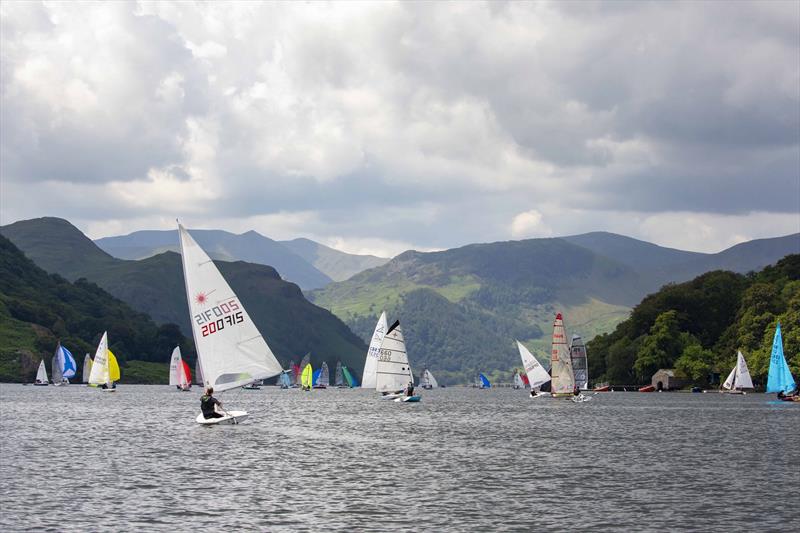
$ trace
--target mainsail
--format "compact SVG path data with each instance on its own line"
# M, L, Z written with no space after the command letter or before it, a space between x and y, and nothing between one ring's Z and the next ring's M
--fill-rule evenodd
M337 387L345 387L344 381L344 377L342 368L341 361L337 361L335 372L335 381L334 385Z
M177 345L172 353L170 365L170 379L169 384L172 386L176 386L185 389L191 387L191 374L187 363L182 359L180 349Z
M366 357L364 370L362 376L362 388L376 388L376 371L378 358L382 340L387 329L387 320L385 312L382 312L376 324Z
M316 385L320 386L324 386L326 387L330 385L330 381L329 370L327 363L323 361L321 368L320 374L318 379Z
M577 388L583 390L588 388L588 364L586 347L580 335L573 335L570 350L571 361L575 380L575 384Z
M309 389L312 387L312 375L313 371L310 363L307 363L302 372L302 379L301 377L302 387Z
M77 366L73 356L69 350L62 346L59 341L52 360L52 376L54 384L69 383L68 378L74 377L77 369Z
M515 371L513 377L513 387L517 389L525 388L524 387L524 383L518 371Z
M357 380L354 375L350 371L346 365L342 367L343 374L347 384L351 388L358 387L359 385Z
M737 362L729 375L723 384L723 387L729 390L739 390L747 388L754 388L750 374L744 357L741 351L737 351Z
M782 337L780 323L778 323L775 331L768 375L767 387L766 392L770 393L777 392L790 393L795 389L796 385L784 355L782 341Z
M420 387L430 389L438 387L438 383L430 371L426 367L421 376L420 383Z
M209 257L195 241L184 227L179 224L180 243L187 298L190 312L194 339L204 382L219 391L228 390L279 374L282 368L240 301Z
M487 377L482 373L479 373L480 384L480 388L491 388L491 384Z
M411 379L411 372L407 357L406 348L399 321L394 322L383 337L379 353L376 370L376 390L380 392L394 392L403 390L409 383Z
M114 381L119 380L120 376L119 367L113 354L108 348L107 332L104 332L98 346L93 362L89 379L89 384L98 385L106 384L107 386L111 387Z
M38 368L37 372L36 379L35 378L36 383L48 383L48 379L44 360L42 360Z
M89 377L91 372L92 364L92 360L90 354L86 352L85 356L82 374L82 383L88 383Z
M280 375L277 384L282 388L289 388L291 385L291 381L289 376L289 372L288 370L284 370Z
M573 372L569 350L566 340L565 330L561 313L557 313L553 328L551 360L552 390L553 395L562 395L573 394L575 389L575 378Z
M521 342L517 341L517 345L526 374L529 386L533 390L537 390L544 384L551 380L550 376L535 357Z

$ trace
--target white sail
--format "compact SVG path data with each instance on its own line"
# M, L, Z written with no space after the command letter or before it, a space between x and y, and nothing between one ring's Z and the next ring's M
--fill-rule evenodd
M385 312L382 312L376 324L366 357L361 386L363 388L376 388L376 370L379 352L383 338L387 329L387 320Z
M513 386L518 389L523 388L524 388L524 383L519 373L515 371L513 379Z
M86 352L85 356L82 374L82 383L88 383L89 377L91 372L92 364L93 363L90 354Z
M172 353L170 363L170 367L169 386L181 386L185 380L180 378L184 375L180 348L176 346Z
M521 359L532 390L537 390L544 384L551 380L550 376L531 352L520 342L516 340Z
M741 389L750 389L754 388L747 364L741 351L738 351L737 362L737 367L736 388Z
M738 360L737 363L732 369L722 386L727 390L731 390L734 386L736 378L736 373L738 365Z
M42 360L38 368L36 378L36 382L41 383L48 383L48 379L44 360Z
M195 384L202 385L204 384L204 382L201 365L200 364L200 360L198 357L196 360L194 380Z
M430 371L426 369L425 371L425 375L428 383L432 388L436 388L438 387L438 383L433 375Z
M194 240L183 226L179 224L180 241L185 283L195 343L205 384L219 391L227 390L278 375L282 369L276 358L239 300L210 258Z
M404 339L398 321L396 321L383 337L380 347L376 368L376 390L380 392L394 392L403 390L413 378L408 361Z
M91 371L88 383L96 385L107 384L111 383L109 370L107 332L104 332L100 341L92 364Z
M63 379L62 370L63 366L63 360L60 356L60 350L57 348L55 353L51 360L51 376L54 384L60 384Z

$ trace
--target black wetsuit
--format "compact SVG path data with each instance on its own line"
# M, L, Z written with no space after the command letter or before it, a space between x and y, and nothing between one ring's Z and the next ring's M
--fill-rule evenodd
M201 410L203 415L205 419L216 418L222 418L223 415L215 411L214 406L216 405L220 405L220 402L212 396L204 395L201 398Z
M409 385L407 388L406 396L411 397L409 396L413 396L414 391L414 387L413 385Z

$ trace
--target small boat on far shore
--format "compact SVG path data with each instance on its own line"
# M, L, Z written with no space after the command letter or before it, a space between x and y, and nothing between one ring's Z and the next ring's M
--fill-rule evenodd
M649 385L641 387L638 390L638 392L653 392L655 391L655 387L652 385Z

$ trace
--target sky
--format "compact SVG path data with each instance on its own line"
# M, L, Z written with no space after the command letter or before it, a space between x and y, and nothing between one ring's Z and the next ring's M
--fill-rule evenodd
M407 249L434 250L472 243L609 231L680 249L715 252L747 240L800 232L800 2L491 2L209 3L131 2L82 3L2 1L0 11L0 224L47 215L66 218L94 239L144 229L173 229L177 217L188 227L256 231L277 240L306 236L344 251L390 256Z

